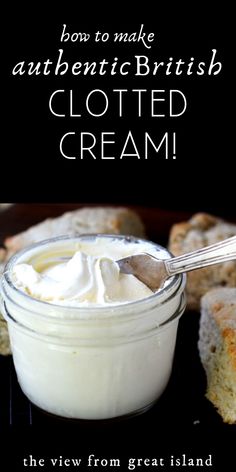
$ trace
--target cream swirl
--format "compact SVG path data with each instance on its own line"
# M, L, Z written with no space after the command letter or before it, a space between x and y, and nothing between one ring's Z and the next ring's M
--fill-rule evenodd
M101 305L108 304L121 303L144 298L152 294L151 290L138 280L134 276L120 273L119 267L117 263L109 257L102 256L98 257L78 251L66 262L61 262L37 272L33 266L27 263L17 264L13 269L13 280L15 285L20 289L24 291L34 298L52 303L56 303L75 306L91 304Z

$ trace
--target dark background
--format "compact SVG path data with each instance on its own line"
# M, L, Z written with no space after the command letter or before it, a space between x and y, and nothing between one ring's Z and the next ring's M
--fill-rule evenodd
M34 202L122 203L158 208L178 215L183 211L192 213L203 209L235 220L234 134L232 129L233 95L233 46L232 13L226 5L208 5L209 11L200 2L174 7L169 2L164 5L148 2L139 5L126 2L92 5L68 3L61 8L58 4L50 11L47 3L35 2L28 5L23 1L19 6L14 5L4 6L2 32L3 50L2 121L1 186L1 201ZM174 374L165 395L149 413L132 420L111 425L75 425L49 419L33 410L34 426L24 425L16 411L15 423L10 427L1 422L1 460L7 462L4 471L13 465L22 470L22 457L32 454L41 457L53 456L86 457L90 452L100 457L119 457L124 465L127 457L180 456L185 453L192 457L203 457L213 453L213 470L232 472L234 459L235 428L224 424L204 397L205 381L196 350L198 318L183 316L178 340ZM157 61L171 57L195 57L204 60L214 48L218 50L218 57L223 63L223 71L217 76L157 78L145 77L138 80L82 77L12 77L10 71L16 62L54 58L60 46L64 48L65 57L77 60L85 58L121 57L137 54L153 55ZM109 91L117 88L180 89L186 94L188 105L186 113L175 121L144 118L139 120L130 114L120 122L112 112L97 121L86 118L80 120L52 118L48 110L48 99L53 90L73 88L83 95L89 90L99 88ZM64 132L83 129L90 132L133 130L138 142L144 129L154 136L173 129L177 131L177 159L166 161L160 156L147 161L128 158L121 161L66 160L59 155L58 142ZM97 49L84 45L59 43L63 22L70 26L70 31L136 31L144 22L146 31L155 32L157 38L150 53L146 48L134 45L113 47L95 45ZM22 397L16 399L16 403L22 405Z

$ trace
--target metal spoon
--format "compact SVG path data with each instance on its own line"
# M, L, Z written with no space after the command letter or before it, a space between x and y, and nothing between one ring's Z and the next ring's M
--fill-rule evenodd
M142 253L124 258L117 261L121 272L128 274L132 274L146 285L153 291L160 289L168 278L177 274L190 271L212 265L236 259L236 235L220 242L197 250L180 256L164 260L159 259L147 253Z

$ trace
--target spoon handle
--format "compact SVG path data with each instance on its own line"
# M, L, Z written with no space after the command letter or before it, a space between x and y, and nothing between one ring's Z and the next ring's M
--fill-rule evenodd
M174 257L165 261L166 269L170 276L174 275L178 273L187 272L196 269L202 268L211 265L231 260L236 259L236 236L229 238L224 240L220 242L180 256Z

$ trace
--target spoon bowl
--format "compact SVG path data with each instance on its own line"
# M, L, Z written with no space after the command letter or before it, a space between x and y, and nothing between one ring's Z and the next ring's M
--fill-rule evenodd
M236 259L236 236L232 237L211 245L183 255L164 260L159 259L147 253L142 253L124 258L117 261L121 272L128 274L132 274L147 286L154 292L163 287L165 282L170 277L182 273L206 267L210 265L221 263Z

